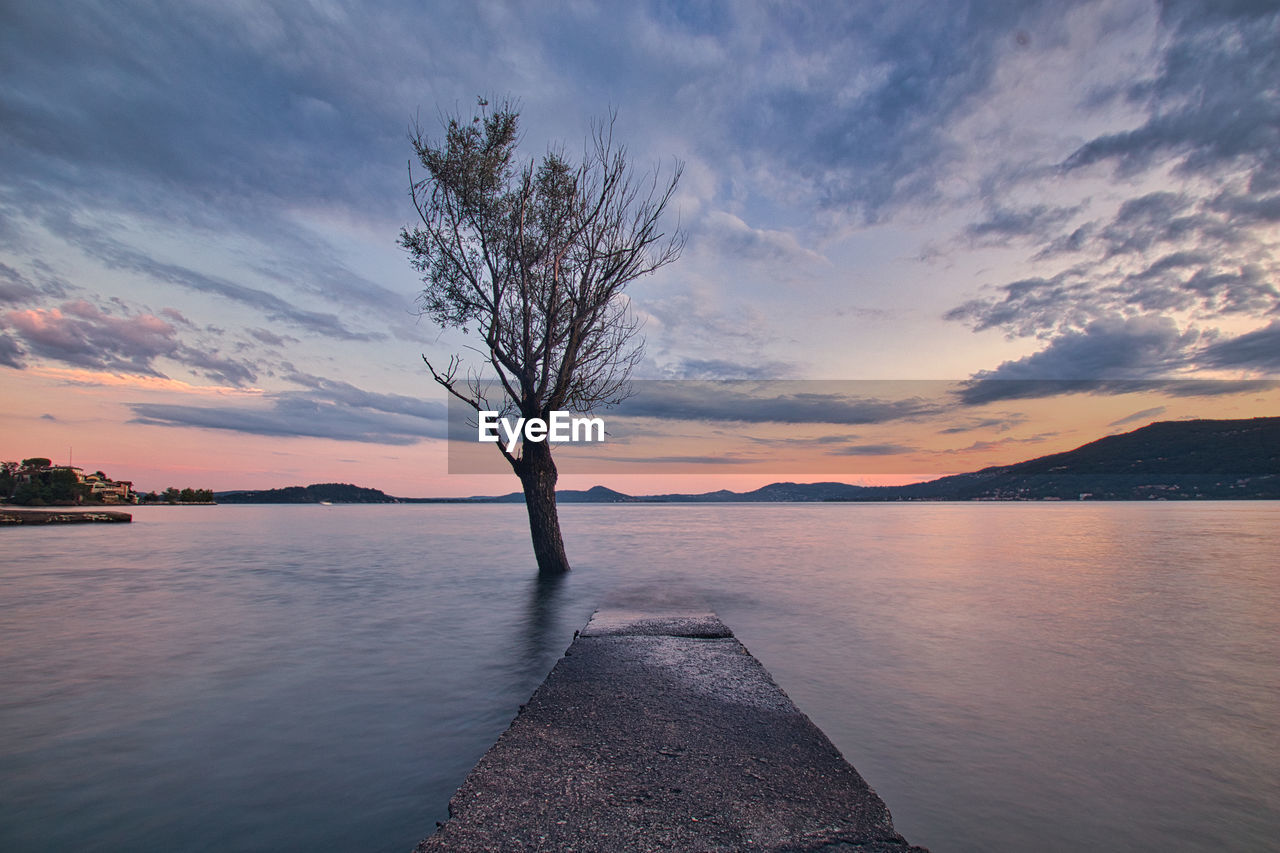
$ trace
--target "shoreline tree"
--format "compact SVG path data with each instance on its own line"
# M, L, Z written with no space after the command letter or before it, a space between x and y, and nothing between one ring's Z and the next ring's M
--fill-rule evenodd
M628 376L642 354L643 340L623 292L629 283L678 259L684 243L678 229L668 236L659 226L680 178L682 163L665 180L658 171L638 176L628 165L626 149L613 141L614 114L594 124L581 161L575 164L554 148L539 159L517 162L519 108L508 101L493 107L479 98L478 113L468 121L458 114L444 118L444 139L433 143L416 124L410 136L415 156L426 175L416 179L410 162L410 192L420 223L402 229L399 240L425 285L418 301L419 311L440 326L477 334L481 368L462 373L463 360L456 353L441 370L422 356L435 381L476 411L493 409L546 420L557 409L583 413L617 404L629 394ZM558 519L555 490L558 473L548 442L525 442L513 452L496 445L521 481L539 573L554 574L569 571ZM503 404L490 405L490 389L503 395Z

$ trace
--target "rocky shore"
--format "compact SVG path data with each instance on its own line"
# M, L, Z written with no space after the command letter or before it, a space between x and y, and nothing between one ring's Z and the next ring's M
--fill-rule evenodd
M128 523L132 521L132 515L126 512L105 510L40 510L0 508L0 526L82 523Z

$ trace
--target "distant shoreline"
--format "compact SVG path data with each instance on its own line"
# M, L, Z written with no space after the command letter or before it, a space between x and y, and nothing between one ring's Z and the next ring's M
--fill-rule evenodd
M558 502L562 505L668 505L821 504L896 504L975 503L1007 504L1018 503L1157 503L1254 502L1280 501L1280 496L1224 496L1190 495L1135 497L1100 497L1090 496L1082 498L1036 497L912 497L908 498L866 497L844 498L802 497L751 497L751 493L732 493L734 497L706 497L699 495L677 495L627 496L619 498L600 498L582 497L583 492L571 491L558 494ZM523 497L518 493L512 496L493 496L421 498L393 498L383 501L311 501L243 500L222 502L222 506L370 506L440 504L488 506L523 504ZM809 485L820 487L830 484L773 484L793 487Z
M748 492L721 490L699 494L629 495L601 485L584 490L557 491L558 503L938 502L1117 501L1280 500L1280 417L1246 419L1157 422L1131 432L1112 435L1067 451L1016 463L899 486L863 486L840 482L808 483L776 482ZM222 503L524 503L523 493L455 498L398 498L375 489L340 483L326 483L277 489L216 492L214 497Z

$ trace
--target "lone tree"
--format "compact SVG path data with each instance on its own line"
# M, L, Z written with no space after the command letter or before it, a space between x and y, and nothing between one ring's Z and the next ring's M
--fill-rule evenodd
M612 139L613 116L594 125L580 163L575 164L554 148L538 159L517 162L519 110L508 101L492 109L482 98L474 118L446 117L444 140L433 142L416 126L410 140L425 175L418 180L410 163L410 191L421 224L402 229L399 240L426 285L419 298L419 310L439 325L477 334L481 369L461 374L462 360L456 353L442 370L423 357L436 382L477 411L499 409L525 417L548 419L555 410L586 412L618 403L629 394L628 378L644 347L623 292L629 283L676 260L684 244L680 233L664 234L659 224L677 186L683 166L677 162L668 180L656 172L637 176L628 165L626 151ZM524 442L512 453L496 444L522 483L540 573L569 571L558 520L555 491L558 473L548 442ZM494 383L506 397L503 406L490 405L486 395Z

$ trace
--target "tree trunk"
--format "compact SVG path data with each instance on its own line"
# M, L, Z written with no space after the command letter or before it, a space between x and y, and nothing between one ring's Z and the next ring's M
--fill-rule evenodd
M523 444L522 457L516 472L521 480L529 519L533 546L540 574L561 574L570 570L565 552L558 519L555 488L558 475L548 442L527 442Z

